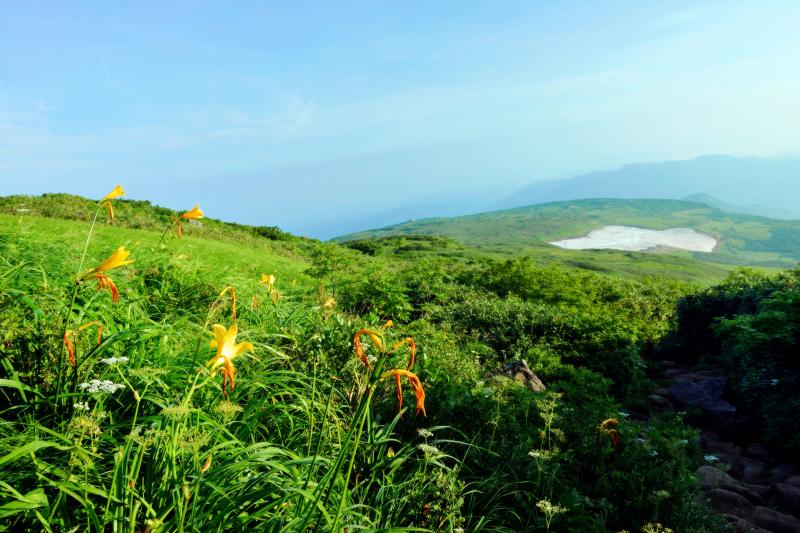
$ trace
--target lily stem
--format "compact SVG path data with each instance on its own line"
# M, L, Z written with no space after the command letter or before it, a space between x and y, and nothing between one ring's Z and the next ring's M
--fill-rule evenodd
M64 321L64 326L61 339L60 340L61 347L59 355L58 372L58 378L56 390L56 398L55 407L57 408L59 399L61 392L62 382L65 374L64 363L64 358L65 344L64 339L67 334L70 322L72 312L80 286L80 282L76 279L74 283L73 289L70 301Z
M142 283L144 280L144 276L154 257L156 252L160 247L164 240L168 231L171 229L175 222L176 221L171 221L164 229L158 242L151 252L146 263L142 269Z

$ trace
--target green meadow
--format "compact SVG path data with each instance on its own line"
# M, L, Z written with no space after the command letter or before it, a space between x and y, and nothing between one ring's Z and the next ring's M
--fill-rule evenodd
M765 344L776 313L794 313L797 271L777 273L743 270L682 255L557 250L536 240L546 234L564 236L585 231L586 220L563 229L544 228L513 251L512 235L493 243L470 222L442 237L405 233L433 234L429 221L402 230L403 235L330 244L293 236L274 228L236 225L205 218L193 218L145 203L113 198L114 220L103 203L67 195L0 198L0 531L598 531L722 531L725 523L699 498L695 470L705 463L697 430L683 414L650 405L647 398L659 381L661 358L697 362L707 357L757 374L767 367L738 359L749 349L762 349L771 363L785 364L783 348ZM799 448L776 433L792 412L788 407L763 428L775 453L796 454ZM502 372L505 364L523 360L541 383ZM755 223L735 229L750 250L763 228ZM776 404L758 405L753 410L763 421ZM728 305L748 298L765 306ZM699 331L690 326L699 315L707 326ZM746 337L745 331L764 331L761 338ZM790 386L781 398L797 398Z

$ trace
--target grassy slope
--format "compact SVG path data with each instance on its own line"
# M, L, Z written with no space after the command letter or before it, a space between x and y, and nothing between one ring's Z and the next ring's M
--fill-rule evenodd
M226 241L185 234L179 241L172 232L166 239L170 252L178 263L177 267L193 272L221 288L230 284L243 288L241 297L247 295L260 273L275 273L282 281L282 286L288 286L291 279L304 286L310 281L303 273L308 264L297 251L283 243L254 238ZM0 236L23 237L26 244L44 248L61 263L70 265L74 268L79 263L85 237L89 227L88 222L47 218L13 216L0 214ZM98 222L85 264L88 268L106 257L119 245L126 246L138 266L145 266L151 251L159 240L160 234L154 231L111 226Z
M597 253L558 251L545 243L552 240L582 236L592 230L607 224L629 225L653 229L666 229L674 227L690 227L719 239L719 245L713 254L678 252L672 255L721 265L750 265L779 268L793 266L800 257L800 221L786 221L746 215L727 213L700 203L671 200L631 200L596 199L580 201L559 202L459 217L416 220L384 228L343 236L338 240L352 240L397 235L423 234L449 237L483 252L506 255L538 255L546 251L568 263L614 263L622 260L619 253L604 254L599 262ZM688 262L681 267L691 268ZM657 264L661 259L650 259ZM673 268L667 264L665 271Z
M325 468L314 469L311 435L319 436L317 465L330 465L348 449L341 442L353 414L344 398L350 384L342 385L342 398L330 408L317 384L316 362L312 373L308 362L324 355L330 362L349 361L354 369L349 336L358 326L342 316L327 321L320 310L297 298L286 297L278 306L263 306L258 311L239 310L240 340L255 343L255 354L242 356L233 401L235 423L227 422L220 409L219 378L211 376L196 389L198 365L213 353L205 346L207 323L229 323L228 309L211 304L208 295L195 301L176 288L158 291L159 282L168 285L172 267L186 275L188 289L235 284L244 303L260 271L276 273L284 289L292 278L308 288L314 282L303 274L314 247L335 247L286 236L276 239L260 237L250 229L209 221L202 227L186 225L184 238L178 241L172 232L161 258L169 257L170 269L162 272L146 290L135 283L135 267L143 267L159 236L158 208L118 202L116 225L136 223L140 229L108 224L102 212L85 264L92 267L119 245L128 246L137 264L113 272L123 296L117 305L90 283L82 289L73 325L96 319L106 325L105 341L97 349L88 333L79 338L79 356L87 359L76 382L93 377L119 381L123 373L153 367L165 373L145 387L145 378L135 378L134 386L99 400L79 392L75 399L89 399L93 414L44 419L59 431L46 438L62 439L81 452L92 450L92 461L72 463L68 454L45 448L36 452L36 470L28 467L32 457L21 457L3 476L12 487L45 487L54 511L43 514L56 530L88 527L88 509L108 510L96 522L130 523L130 530L142 530L143 518L165 517L167 531L186 521L186 529L307 530L299 523L314 506L317 490L324 490ZM374 474L352 492L342 467L330 501L321 505L334 513L339 501L344 502L352 522L378 529L388 524L427 525L422 503L428 501L428 490L447 503L433 477L449 459L437 457L435 465L414 445L420 441L410 424L428 424L426 419L407 416L407 443L400 448L392 433L371 433L364 440L376 443L367 456ZM77 220L0 213L0 249L12 263L28 261L46 271L50 284L41 283L37 274L24 274L12 288L25 290L45 311L47 329L41 337L51 343L41 352L56 355L61 345L57 320L79 260L88 224L85 211ZM6 425L0 435L0 458L41 437L30 426L24 431ZM429 415L436 417L436 393L444 413L444 397L470 398L462 393L447 395L424 377L429 395ZM56 484L80 478L74 492L96 491L84 508ZM112 412L113 426L98 414L103 432L86 437L76 422L93 423L94 413ZM468 530L484 517L481 502L464 505ZM603 407L603 417L594 413L578 426L594 439L597 424L610 410ZM96 359L113 355L131 358L124 370L99 363ZM443 356L415 333L421 347L420 360ZM449 245L441 242L431 250L406 250L398 257L435 254ZM394 402L394 390L386 383L376 396L376 403ZM148 457L141 472L127 474L121 469L136 464L137 457ZM131 438L139 426L152 428L154 437ZM418 474L384 478L389 468ZM73 213L54 201L48 214ZM496 531L521 530L511 523L498 522ZM529 509L542 494L531 492L523 508ZM322 530L336 529L310 511ZM192 417L179 414L184 402L192 408ZM20 336L34 331L22 320ZM660 256L633 253L643 262ZM528 462L529 441L519 451ZM113 483L127 475L138 483ZM44 470L55 482L35 477ZM420 517L408 518L409 509L419 510ZM466 415L464 427L476 421ZM610 254L624 262L625 254ZM513 514L498 506L503 516ZM647 472L640 465L630 470Z
M412 261L424 256L440 255L468 259L489 255L499 258L522 254L532 256L542 265L561 265L629 279L639 279L650 276L672 278L709 285L725 277L732 265L702 263L693 259L689 253L655 254L611 251L578 251L564 250L527 237L525 231L517 230L495 237L482 219L496 217L491 213L458 219L432 219L412 223L409 231L402 225L375 231L377 236L392 232L433 233L439 230L443 221L456 239L468 245L442 241L425 242L421 249L416 242L390 242L380 246L396 259L404 257ZM200 225L183 224L184 238L176 243L190 261L197 261L216 283L234 283L234 272L242 272L244 267L251 274L274 271L283 280L297 279L301 285L307 280L301 273L307 267L310 249L325 245L316 241L286 234L276 228L243 226L205 218ZM73 243L81 240L98 204L94 201L67 194L48 194L40 196L18 196L0 197L0 232L23 231L25 224L34 224L33 233L44 232L42 240L49 242L52 234L59 235L58 241ZM108 225L105 212L100 213L100 239L110 231L108 243L116 242L115 229L123 231L122 224L130 229L121 233L136 257L141 254L134 250L137 239L146 245L141 249L149 251L158 239L158 233L177 213L145 201L115 200L116 221ZM102 240L95 242L90 250L96 259L109 251L111 244L101 250ZM559 220L553 217L539 217L549 221L546 231L550 233L558 231ZM563 231L564 235L581 234L571 221ZM72 256L80 254L80 245L72 245ZM454 226L447 222L477 218Z

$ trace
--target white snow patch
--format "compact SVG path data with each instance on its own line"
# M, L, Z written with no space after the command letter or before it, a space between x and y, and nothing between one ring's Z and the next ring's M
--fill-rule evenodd
M609 225L592 231L584 237L554 241L550 243L565 249L613 249L629 251L652 251L664 248L670 248L701 252L713 252L718 240L689 228L674 228L660 231L626 226Z

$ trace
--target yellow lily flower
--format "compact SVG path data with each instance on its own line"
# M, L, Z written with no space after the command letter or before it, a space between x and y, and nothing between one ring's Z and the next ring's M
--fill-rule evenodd
M97 279L98 286L98 290L109 290L112 296L112 300L115 304L119 298L119 291L111 278L103 272L133 263L133 260L127 259L131 252L126 250L124 246L121 246L96 267L87 271L78 279L83 280L93 276Z
M177 227L177 235L180 240L182 233L181 224L181 220L187 220L203 218L204 214L202 210L201 211L198 204L196 204L191 210L187 211L182 214L176 219Z
M424 389L417 375L407 370L401 369L394 369L383 373L380 377L381 381L393 376L395 379L400 412L402 415L402 404L403 400L401 384L401 377L405 376L408 380L412 388L416 398L416 415L421 411L426 417L425 404L424 406L425 394Z
M99 265L92 270L95 273L99 273L133 263L135 261L127 259L130 253L124 246L120 246L106 259Z
M232 360L247 350L252 351L254 348L251 342L236 343L236 336L238 332L238 328L236 324L232 324L230 328L226 328L219 324L214 324L212 327L215 338L210 341L209 346L217 349L216 355L207 363L207 366L217 367L222 366L223 381L222 386L223 392L227 395L226 389L229 381L231 392L235 387L235 378L236 370Z
M105 205L107 207L109 216L112 221L114 218L114 214L113 207L111 201L113 199L123 196L125 193L121 185L118 185L102 199L99 205L101 206Z
M275 275L271 274L267 275L268 274L261 274L260 283L266 285L267 285L271 287L276 282L276 278Z
M203 218L204 214L202 210L199 208L199 204L196 204L192 209L183 213L180 217L182 219L196 219Z
M120 185L118 185L102 199L106 201L117 198L125 195L124 188Z

